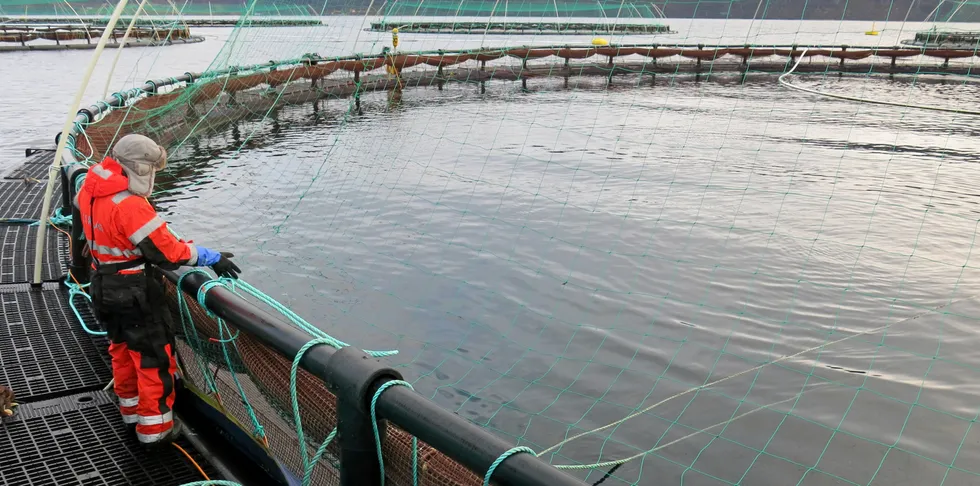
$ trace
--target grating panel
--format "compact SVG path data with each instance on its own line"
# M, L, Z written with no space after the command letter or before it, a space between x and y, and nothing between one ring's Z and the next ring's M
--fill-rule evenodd
M112 378L111 370L95 349L91 348L88 355L80 356L66 356L58 359L30 362L22 362L0 368L0 381L15 391L18 399L26 400L102 387Z
M0 218L12 218L39 219L50 165L54 155L49 152L41 152L26 159L23 163L0 180ZM52 203L54 208L61 204L61 178L56 176Z
M54 158L54 152L50 151L41 151L32 154L24 159L19 166L3 176L4 179L18 180L22 180L26 177L42 180L47 179L48 169L52 165Z
M0 284L30 282L33 276L35 248L35 242L38 226L16 225L0 225ZM42 273L42 279L46 281L61 280L67 273L67 268L64 263L69 253L68 248L68 239L61 233L56 230L49 228L46 240L46 249L44 255Z
M21 160L19 166L3 176L4 179L23 179L17 176L19 172L26 170L31 173L36 173L32 171L41 170L43 174L47 174L48 169L54 161L54 151L39 150L41 151L35 151Z
M31 290L28 286L20 287L25 290L10 292L0 290L0 341L16 334L37 334L75 330L81 331L80 326L68 304L67 291L63 288L51 285L41 290ZM92 314L87 302L83 297L76 297L75 302L81 314L87 318L86 323L91 322Z
M0 454L0 485L21 486L42 484L75 485L175 485L201 480L201 476L176 448L167 447L150 452L144 450L122 422L116 406L105 391L22 405L15 417L5 420L0 429L0 444L5 444L4 454ZM212 478L216 476L213 467L188 444L178 441Z
M46 180L50 166L46 164L42 164L24 163L9 173L3 178L12 181L24 181L25 179L33 181L46 181Z
M24 290L17 292L0 291L0 382L11 387L22 400L53 394L70 393L103 385L111 379L111 369L106 351L108 344L104 337L90 336L85 332L68 306L66 290L61 288L43 290ZM76 297L76 306L91 328L98 329L87 302Z
M0 340L0 367L6 368L21 363L42 362L63 359L67 357L82 357L90 353L95 354L100 352L95 348L92 338L79 329L71 329L63 332L58 332L38 334L12 334L8 338Z

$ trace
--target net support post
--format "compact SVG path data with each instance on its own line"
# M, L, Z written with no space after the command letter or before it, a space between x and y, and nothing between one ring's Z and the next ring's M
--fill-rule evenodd
M351 347L345 347L334 353L325 364L325 381L337 399L338 415L337 429L340 448L340 486L380 486L383 482L380 472L380 465L375 441L373 423L370 407L373 396L383 383L403 378L396 370L386 367L378 360L370 357L361 350ZM387 423L378 419L378 432L383 442Z
M70 237L71 241L71 250L69 270L70 274L78 284L85 285L89 280L89 270L90 265L89 256L84 250L85 246L85 240L80 212L78 208L74 206L73 202L76 195L75 187L78 180L87 173L88 169L80 165L73 165L65 171L67 180L66 189L69 195L69 208L71 208L72 224Z
M68 214L72 207L72 196L69 184L69 175L67 171L67 167L63 167L59 172L62 186L62 197L61 208L60 210L62 215Z

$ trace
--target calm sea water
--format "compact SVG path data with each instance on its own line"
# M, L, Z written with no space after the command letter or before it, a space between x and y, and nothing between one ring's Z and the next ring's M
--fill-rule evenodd
M698 83L686 78L623 78L606 87L604 79L579 79L567 90L558 80L532 80L526 91L514 83L450 84L444 89L410 89L398 100L385 93L366 94L357 113L346 99L286 108L261 121L249 121L177 150L158 203L178 229L200 243L237 253L246 278L339 338L365 348L401 350L393 361L420 392L470 420L538 450L668 400L621 425L573 441L545 457L557 465L608 461L658 449L617 469L603 484L980 485L980 433L972 425L978 414L977 296L980 288L973 250L980 213L975 117L824 99L779 87L773 77ZM361 32L361 19L330 19L321 32L302 28L245 34L236 50L220 50L230 31L200 29L214 38L202 45L125 51L110 84L117 90L149 77L203 69L217 56L222 65L316 51L326 54L377 51L387 35ZM0 119L0 160L13 164L24 139L49 138L62 121L89 53L16 53L0 57L8 84L0 106L24 114ZM670 21L679 34L656 41L893 44L922 25L878 25L884 35L869 42L863 24L831 22ZM964 80L804 77L795 83L852 96L975 109L980 87ZM404 49L567 42L562 38L401 36ZM108 76L100 70L85 99L100 97ZM678 393L738 374L726 381L674 398ZM578 473L594 484L607 469Z

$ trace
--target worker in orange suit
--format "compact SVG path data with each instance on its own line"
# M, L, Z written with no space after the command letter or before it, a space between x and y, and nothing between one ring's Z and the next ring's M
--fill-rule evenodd
M97 315L106 328L110 344L115 389L124 423L133 426L140 443L150 446L172 442L180 433L180 424L173 419L175 363L170 317L159 277L153 268L174 269L180 266L210 266L219 275L236 278L240 270L229 258L233 254L217 252L176 238L146 199L152 192L156 172L166 167L167 151L146 136L131 134L115 142L110 155L90 168L74 202L80 213L91 259L91 296Z

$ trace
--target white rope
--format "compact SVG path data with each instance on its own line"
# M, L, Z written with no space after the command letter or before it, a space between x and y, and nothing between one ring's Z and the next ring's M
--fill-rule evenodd
M128 1L129 0L120 0L108 22L96 47L91 59L67 116L60 136L52 166L49 168L48 179L43 199L41 212L42 218L47 218L51 210L51 200L56 179L58 172L62 166L62 157L68 141L70 131L84 95L103 50ZM46 236L47 232L43 226L37 233L35 252L33 283L40 284Z
M793 68L778 77L778 83L789 88L815 95L857 102L926 110L980 116L980 111L969 110L903 103L880 100L876 100L824 92L791 84L784 79L793 73L802 61L808 50L804 49Z

